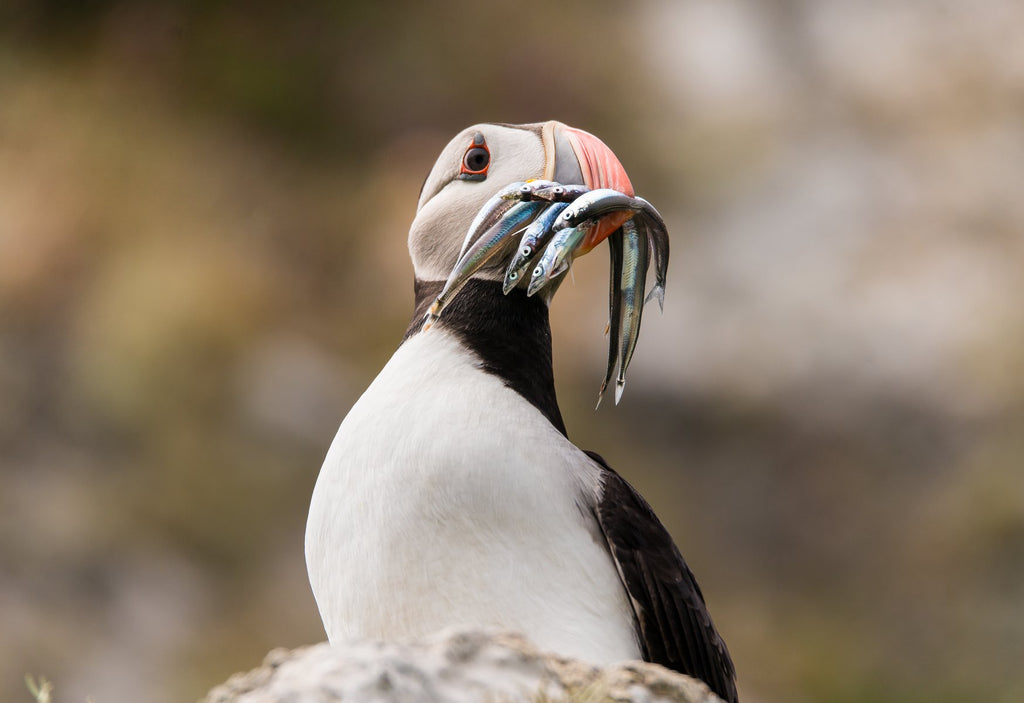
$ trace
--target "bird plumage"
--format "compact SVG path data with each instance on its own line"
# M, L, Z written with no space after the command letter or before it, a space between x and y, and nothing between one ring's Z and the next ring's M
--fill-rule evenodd
M484 359L466 344L463 330L441 327L408 338L345 418L325 461L311 507L307 555L313 587L331 640L360 636L390 638L423 635L448 625L487 625L525 632L541 647L604 663L639 656L632 615L612 559L593 521L601 472L549 419L500 376L488 371L510 359L502 352ZM524 305L523 320L535 316L545 304L520 296ZM473 283L495 289L494 301L502 296L498 283Z
M600 663L641 657L701 678L726 700L736 701L733 665L711 620L699 588L667 531L641 496L596 454L582 451L568 440L553 387L548 299L530 298L519 288L503 294L500 271L482 271L454 298L436 325L424 331L421 322L459 254L468 224L484 202L509 181L553 176L565 183L583 183L581 168L557 130L541 125L478 125L465 130L446 147L424 185L409 242L417 280L415 313L398 350L342 422L317 481L307 525L306 554L311 583L330 639L414 637L451 625L493 626L521 631L542 648ZM468 143L480 134L490 148L491 170L485 179L459 180L457 163Z

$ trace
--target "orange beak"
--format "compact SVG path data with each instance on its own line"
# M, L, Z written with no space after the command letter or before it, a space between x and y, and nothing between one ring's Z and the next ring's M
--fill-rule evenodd
M555 129L559 130L571 147L578 161L585 185L591 189L606 188L616 190L630 196L635 195L631 182L619 160L605 143L597 137L587 132L554 121L545 124L545 141L554 140L553 133ZM620 212L607 215L587 234L577 251L578 256L587 253L605 239L631 217L632 213Z

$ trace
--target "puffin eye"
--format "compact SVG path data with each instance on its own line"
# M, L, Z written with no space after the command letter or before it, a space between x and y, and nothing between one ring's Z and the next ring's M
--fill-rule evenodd
M487 149L480 147L472 147L466 153L463 160L463 172L477 173L485 171L489 165L490 155Z
M478 132L474 135L473 142L464 153L458 178L465 180L485 180L490 162L490 152L482 134Z

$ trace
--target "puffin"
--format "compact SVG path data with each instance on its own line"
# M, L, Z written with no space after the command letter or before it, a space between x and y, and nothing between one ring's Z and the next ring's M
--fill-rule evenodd
M582 450L570 441L557 403L553 375L549 307L555 286L531 297L520 287L503 292L504 260L478 271L431 326L423 322L464 248L466 233L479 209L508 183L538 179L632 192L627 174L613 152L596 136L556 121L531 124L478 123L463 130L444 147L423 184L407 242L415 275L413 316L395 353L342 420L313 489L305 536L305 554L311 587L329 640L403 640L462 625L520 632L543 650L601 665L632 659L645 659L701 680L724 701L737 702L734 666L724 641L716 629L694 575L648 502L596 452ZM602 231L585 247L590 250L611 232Z

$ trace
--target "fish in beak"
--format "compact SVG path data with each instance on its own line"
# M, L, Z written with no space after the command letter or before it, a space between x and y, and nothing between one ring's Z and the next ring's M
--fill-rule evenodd
M590 133L557 121L548 121L544 126L542 133L547 158L545 177L561 183L573 183L568 180L560 181L555 177L558 172L570 170L565 163L569 154L575 156L581 182L591 190L609 189L631 196L635 194L632 184L622 164L612 151L602 140ZM606 216L585 237L576 251L577 256L586 254L621 226L633 213L622 211Z
M473 277L491 279L504 270L502 290L507 295L523 284L529 297L539 293L549 302L576 257L584 255L608 238L612 274L609 311L609 363L599 399L615 375L615 401L619 401L639 331L648 267L652 259L656 270L655 283L650 295L662 305L668 258L668 235L661 216L648 201L635 195L634 188L621 162L603 141L586 131L555 121L530 125L483 125L471 128L451 142L425 184L418 217L426 218L436 198L475 200L475 216L465 232L459 254L441 290L427 312L422 329L427 330L439 320L445 308ZM424 241L411 236L410 242L430 244L421 250L439 257L451 249L441 249L436 238ZM415 266L420 248L411 246ZM446 244L456 235L447 226ZM455 165L460 149L464 150L457 171ZM529 133L541 138L530 142ZM457 209L465 217L468 208ZM532 276L523 275L532 267ZM442 222L441 214L431 214Z

